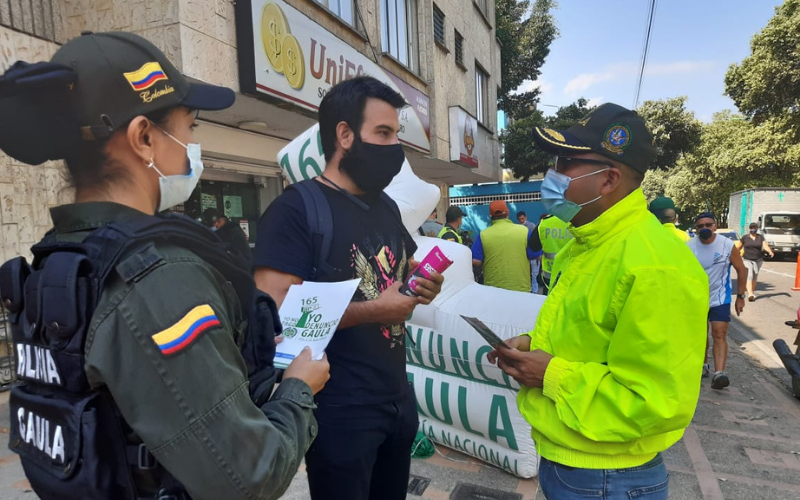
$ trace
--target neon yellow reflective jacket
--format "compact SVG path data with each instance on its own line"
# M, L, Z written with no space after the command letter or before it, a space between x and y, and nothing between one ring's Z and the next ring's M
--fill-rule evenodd
M554 355L545 373L543 389L523 387L518 396L519 411L530 424L539 455L567 466L595 469L635 467L648 461L680 439L693 416L698 399L705 344L709 293L707 276L688 246L664 229L648 211L643 192L638 189L587 225L569 228L574 237L557 255L552 278L555 284L540 311L531 338L531 350L540 349Z
M674 223L665 223L661 225L680 239L685 243L688 243L691 238L686 232L682 231L676 227Z

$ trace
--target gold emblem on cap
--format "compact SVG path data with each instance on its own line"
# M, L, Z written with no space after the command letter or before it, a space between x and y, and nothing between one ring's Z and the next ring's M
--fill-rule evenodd
M546 128L544 129L543 129L546 134L560 142L565 142L565 138L562 134L555 130L547 128Z
M290 86L295 89L299 89L303 86L304 80L304 61L303 54L298 41L293 35L288 35L283 39L282 50L282 60L283 72Z
M288 23L284 14L279 6L275 3L269 2L265 6L262 12L261 27L261 32L264 49L268 59L274 70L278 73L283 73L283 45L286 35L290 33Z

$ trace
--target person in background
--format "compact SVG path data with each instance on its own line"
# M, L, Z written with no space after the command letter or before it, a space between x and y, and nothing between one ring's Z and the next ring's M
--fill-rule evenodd
M211 224L211 228L222 241L228 245L229 251L235 254L238 259L241 259L241 265L248 270L252 270L253 264L253 258L251 249L249 245L247 237L241 227L237 223L232 223L228 217L219 213L216 209L210 208L203 213L203 219Z
M521 384L517 403L521 414L532 427L532 434L540 457L539 483L547 499L568 500L588 497L606 500L641 498L667 500L669 478L661 453L679 440L692 419L698 401L706 316L707 278L686 245L667 233L649 212L640 184L657 153L644 120L632 111L611 103L600 106L567 130L535 129L533 136L541 150L557 155L553 168L546 173L541 189L544 208L569 225L573 237L555 258L550 293L539 311L534 331L505 341L507 347L492 351L488 358Z
M743 311L747 295L746 288L748 270L743 263L741 255L731 239L716 234L717 225L714 214L707 211L695 217L695 227L699 236L688 241L688 245L702 266L708 276L709 290L709 301L708 320L710 324L713 341L713 353L715 369L710 386L718 391L730 385L729 378L725 370L728 350L727 335L731 317L731 290L730 267L736 269L738 291L735 302L735 310L738 317ZM703 370L704 378L710 372L707 362ZM708 356L708 345L706 345L704 356Z
M654 198L649 207L650 212L654 214L661 224L673 234L686 243L692 238L686 232L682 231L676 227L677 221L677 215L676 208L672 199L664 196Z
M439 231L438 236L439 238L463 244L462 238L458 231L458 230L462 225L464 215L459 206L450 206L446 213L446 225Z
M763 263L763 253L769 254L770 258L774 258L774 253L762 235L758 233L758 224L754 222L749 225L749 232L740 239L743 252L743 262L748 271L747 292L749 301L752 302L756 300L755 294L757 283L757 278Z
M531 293L538 293L538 278L540 271L541 256L530 260L531 272ZM531 236L537 229L536 224L535 224L527 219L526 211L519 211L516 216L518 223L527 227L531 233Z
M543 294L548 295L550 287L552 269L556 257L558 253L573 237L568 228L568 223L550 214L543 214L536 231L532 232L528 240L528 247L531 252L541 252L541 281Z
M471 248L473 257L473 266L481 267L483 271L483 284L514 291L530 292L531 286L530 260L535 259L537 254L527 249L527 242L531 231L526 227L514 224L508 217L509 211L505 202L501 200L495 200L490 203L489 210L491 221L491 226L481 231Z
M407 105L403 96L375 78L363 76L345 80L332 87L319 104L319 131L326 162L323 174L305 182L308 189L318 189L329 205L334 229L328 262L318 262L320 249L308 225L304 202L297 189L288 189L271 204L260 220L256 250L256 284L282 304L290 286L308 281L331 282L359 279L359 286L326 350L331 367L331 382L316 396L319 433L305 457L311 500L405 500L410 471L411 449L419 424L414 390L407 380L404 323L418 304L429 304L440 292L443 276L434 272L429 280L417 278L418 298L399 293L400 287L418 263L412 257L418 247L402 223L396 203L382 192L401 169L406 156L397 136L400 128L398 111Z
M438 215L436 208L433 211L419 229L419 234L422 236L437 237L444 226L436 220Z

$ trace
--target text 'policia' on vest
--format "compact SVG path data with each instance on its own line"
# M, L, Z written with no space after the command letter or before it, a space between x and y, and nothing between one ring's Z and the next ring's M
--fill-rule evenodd
M541 221L537 229L538 230L543 252L542 259L542 270L543 278L549 282L554 262L556 255L572 237L567 227L569 224L554 216L548 216Z

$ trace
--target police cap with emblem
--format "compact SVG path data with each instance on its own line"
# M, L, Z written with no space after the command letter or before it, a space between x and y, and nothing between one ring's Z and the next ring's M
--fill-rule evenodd
M29 63L19 60L0 77L0 148L9 155L26 163L35 164L67 157L70 147L79 141L104 139L136 117L181 105L196 110L219 110L231 106L236 98L233 91L223 87L190 82L155 45L138 35L122 32L93 33L87 32L63 45L49 62Z
M555 130L547 128L536 127L533 132L533 137L539 148L547 152L562 155L589 153L596 153L626 165L643 174L656 157L657 151L653 143L653 137L644 120L635 112L613 103L606 103L596 108L575 124L566 130Z

